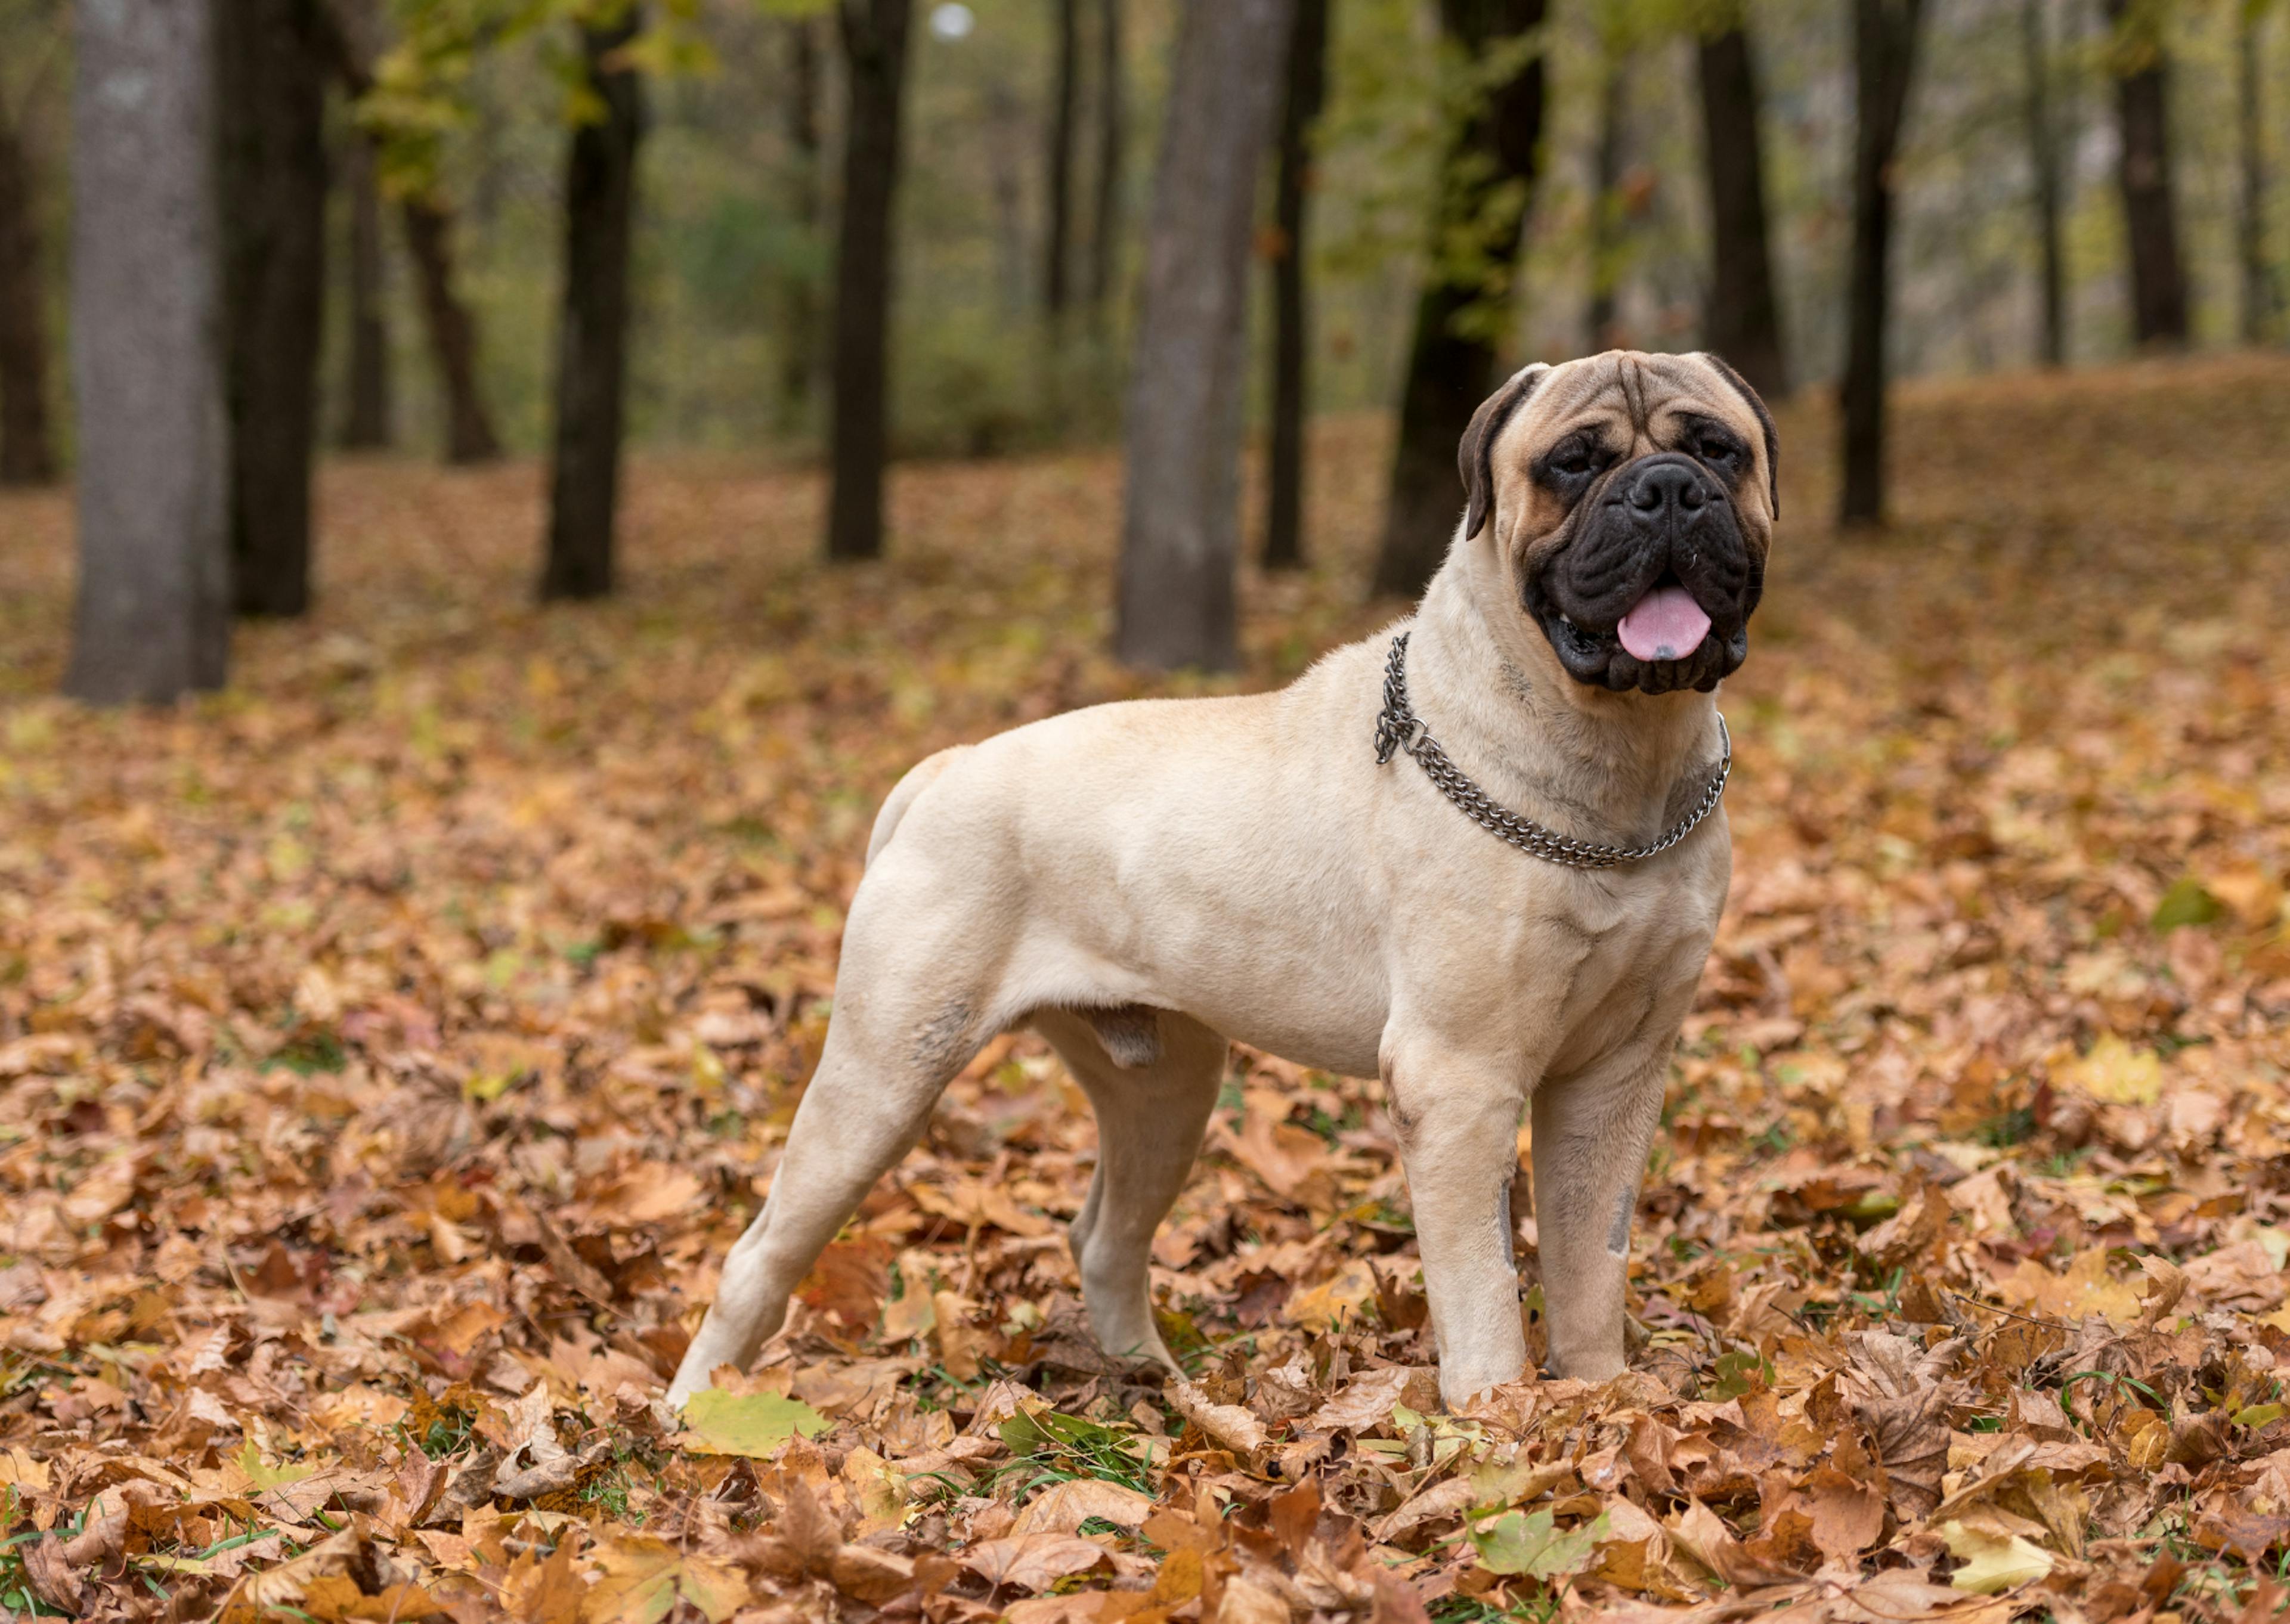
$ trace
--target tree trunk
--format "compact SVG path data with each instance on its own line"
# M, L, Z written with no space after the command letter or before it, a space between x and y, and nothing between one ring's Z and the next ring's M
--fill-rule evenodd
M31 159L17 124L0 114L0 485L41 484L54 480L57 471L46 399L49 347L41 242Z
M1007 81L997 76L983 85L985 144L995 215L997 281L1003 312L1013 324L1024 320L1033 292L1029 268L1032 250L1031 236L1024 210L1024 173L1030 161L1035 121L1027 107Z
M1854 171L1854 234L1848 286L1848 352L1842 389L1844 462L1840 517L1846 524L1878 524L1884 518L1884 441L1890 296L1889 243L1895 208L1894 165L1910 87L1924 0L1854 0L1856 131Z
M581 43L587 81L602 115L578 125L571 135L565 189L564 269L556 390L556 423L547 556L539 590L542 600L588 599L609 595L613 587L613 545L622 445L629 309L629 283L637 160L645 119L641 79L623 52L643 26L641 7L631 7L608 28L581 27Z
M876 558L883 552L884 492L888 450L888 326L894 272L893 207L898 178L910 0L840 0L839 13L848 80L842 212L837 263L828 557L837 561Z
M1598 353L1619 345L1616 321L1622 244L1621 182L1629 52L1610 40L1602 52L1597 140L1594 149L1590 231L1590 292L1587 310L1587 352Z
M1118 282L1123 165L1125 153L1125 84L1123 36L1123 0L1099 0L1099 68L1097 89L1097 164L1092 250L1090 298L1101 316L1111 301Z
M2166 62L2158 7L2142 0L2109 0L2108 12L2116 29L2113 47L2121 137L2118 174L2130 248L2134 338L2142 347L2182 348L2190 334L2186 275L2179 244L2168 140Z
M2022 40L2026 88L2025 109L2039 252L2041 310L2041 363L2053 368L2064 364L2066 355L2065 276L2059 144L2051 100L2051 57L2046 26L2046 0L2022 0Z
M1079 67L1078 0L1050 0L1054 14L1055 47L1046 172L1046 241L1045 250L1044 306L1054 335L1069 301L1069 276L1072 228L1072 176L1076 141L1077 84Z
M1762 171L1762 107L1751 42L1737 13L1732 26L1701 41L1696 51L1704 133L1703 150L1711 213L1712 252L1709 301L1704 321L1705 347L1729 360L1760 395L1769 400L1783 397L1790 388Z
M350 203L348 284L349 344L339 444L347 450L387 448L392 442L392 375L385 300L385 268L381 202L376 180L374 143L363 134L354 134L348 141L344 179Z
M220 339L223 308L220 230L214 169L214 19L209 0L82 0L76 8L70 348L77 420L79 572L68 693L99 703L162 702L224 682L229 639L228 434Z
M476 378L477 338L474 316L460 298L454 284L452 246L452 216L447 205L438 199L408 196L402 204L402 222L410 256L415 268L426 331L447 408L446 461L460 466L497 459L501 451Z
M1246 368L1245 320L1260 156L1272 131L1283 52L1290 37L1293 0L1184 0L1156 175L1125 433L1126 460L1115 652L1125 663L1154 668L1236 666L1238 461Z
M221 203L225 234L226 374L231 423L231 532L235 607L244 615L293 617L306 612L310 596L311 481L324 301L326 170L324 130L324 92L332 55L317 0L218 0L216 12Z
M446 461L455 464L480 463L498 457L501 451L476 380L477 338L475 319L455 289L452 245L453 214L442 197L409 196L401 203L401 223L414 270L423 322L447 411ZM372 88L372 63L384 44L378 0L329 0L324 13L331 21L335 68L350 96L363 96Z
M1515 290L1523 228L1537 174L1545 104L1545 68L1541 53L1534 52L1508 79L1478 92L1453 133L1444 162L1429 238L1431 252L1419 300L1403 397L1385 532L1373 578L1377 595L1418 596L1443 559L1461 511L1454 452L1472 413L1496 382L1496 345L1488 333L1505 324ZM1439 0L1443 30L1477 63L1544 21L1546 0Z
M2271 340L2279 326L2281 288L2277 271L2267 252L2268 194L2262 86L2262 32L2266 13L2246 0L2240 5L2238 45L2238 101L2240 182L2237 227L2241 273L2240 331L2244 343L2255 346Z
M1287 57L1285 89L1277 140L1277 254L1274 263L1275 325L1273 396L1269 452L1267 530L1262 558L1267 568L1296 568L1304 562L1301 544L1309 331L1308 300L1308 205L1314 181L1312 134L1325 97L1329 0L1296 0Z
M818 367L819 284L810 250L820 229L821 214L820 54L814 19L797 16L785 24L789 51L788 141L789 146L789 212L806 251L781 271L780 295L781 340L779 348L779 415L782 432L797 433L806 424Z

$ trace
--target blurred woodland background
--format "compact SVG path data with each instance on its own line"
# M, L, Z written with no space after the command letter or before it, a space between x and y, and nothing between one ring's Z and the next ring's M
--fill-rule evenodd
M552 506L535 575L545 596L590 597L613 588L619 468L626 449L717 449L829 465L829 556L878 554L885 463L1125 441L1130 478L1117 646L1142 666L1231 666L1238 447L1263 436L1270 493L1255 548L1276 567L1308 548L1300 425L1313 413L1398 411L1376 589L1411 596L1437 563L1454 514L1451 448L1471 408L1512 365L1611 347L1717 348L1768 394L1839 391L1841 454L1845 519L1881 521L1885 380L2278 340L2285 248L2272 194L2290 124L2290 44L2269 0L1246 0L1213 7L1157 0L181 0L128 8L0 0L0 478L29 484L84 472L78 693L154 698L221 679L228 613L300 614L312 588L308 469L322 450L420 449L462 464L539 452L550 460Z
M0 0L0 1620L719 1624L2257 1624L2278 1616L2290 1547L2290 420L2278 176L2290 140L2290 20L2250 0ZM1631 1239L1632 1371L1609 1385L1525 1380L1467 1415L1441 1414L1405 1184L1381 1090L1236 1046L1204 1156L1154 1248L1156 1306L1189 1380L1140 1374L1091 1342L1064 1239L1098 1156L1086 1102L1037 1036L997 1037L823 1260L757 1372L675 1421L656 1404L773 1172L829 1020L843 923L880 797L930 752L1088 702L1269 686L1402 612L1455 526L1460 430L1508 368L1612 343L1719 349L1776 402L1782 519L1748 663L1726 684L1735 885L1677 1055ZM1526 1130L1514 1245L1531 1347L1543 1337Z

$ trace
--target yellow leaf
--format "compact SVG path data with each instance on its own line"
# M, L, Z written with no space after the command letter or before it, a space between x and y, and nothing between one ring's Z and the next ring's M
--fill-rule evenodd
M1323 1331L1358 1318L1364 1305L1375 1299L1375 1279L1365 1260L1353 1259L1333 1278L1289 1300L1285 1314L1291 1323L1307 1331Z
M1993 1594L2047 1577L2055 1564L2053 1556L2019 1534L2001 1534L1953 1520L1937 1527L1951 1554L1965 1562L1950 1580L1955 1588L1976 1594Z
M681 1552L663 1540L644 1536L621 1536L600 1547L595 1555L600 1576L583 1599L580 1615L584 1624L656 1624L682 1601L688 1602L714 1624L718 1624L749 1601L749 1587L736 1567L693 1554Z
M811 1436L827 1428L829 1422L820 1412L800 1400L769 1393L738 1395L710 1388L693 1395L686 1404L684 1416L685 1430L677 1442L686 1452L769 1459L794 1435Z
M2108 1104L2149 1106L2158 1102L2162 1090L2161 1057L2152 1049L2135 1049L2111 1033L2101 1036L2083 1059L2062 1068L2062 1080L2096 1100Z

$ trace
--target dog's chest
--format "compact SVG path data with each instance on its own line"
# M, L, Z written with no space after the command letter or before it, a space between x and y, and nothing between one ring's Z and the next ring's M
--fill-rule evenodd
M1617 876L1550 870L1516 888L1488 887L1429 956L1424 968L1437 982L1414 988L1546 1070L1575 1070L1674 1018L1706 960L1724 900L1726 876L1698 865L1681 865L1661 875Z

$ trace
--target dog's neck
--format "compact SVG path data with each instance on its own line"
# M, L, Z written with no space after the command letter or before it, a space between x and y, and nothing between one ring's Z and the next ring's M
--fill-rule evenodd
M1461 768L1497 800L1566 835L1599 843L1635 845L1655 840L1691 807L1715 770L1719 753L1714 696L1690 691L1659 696L1608 692L1568 677L1521 606L1498 555L1492 526L1475 540L1459 540L1427 590L1414 620L1406 656L1407 684L1414 708Z

